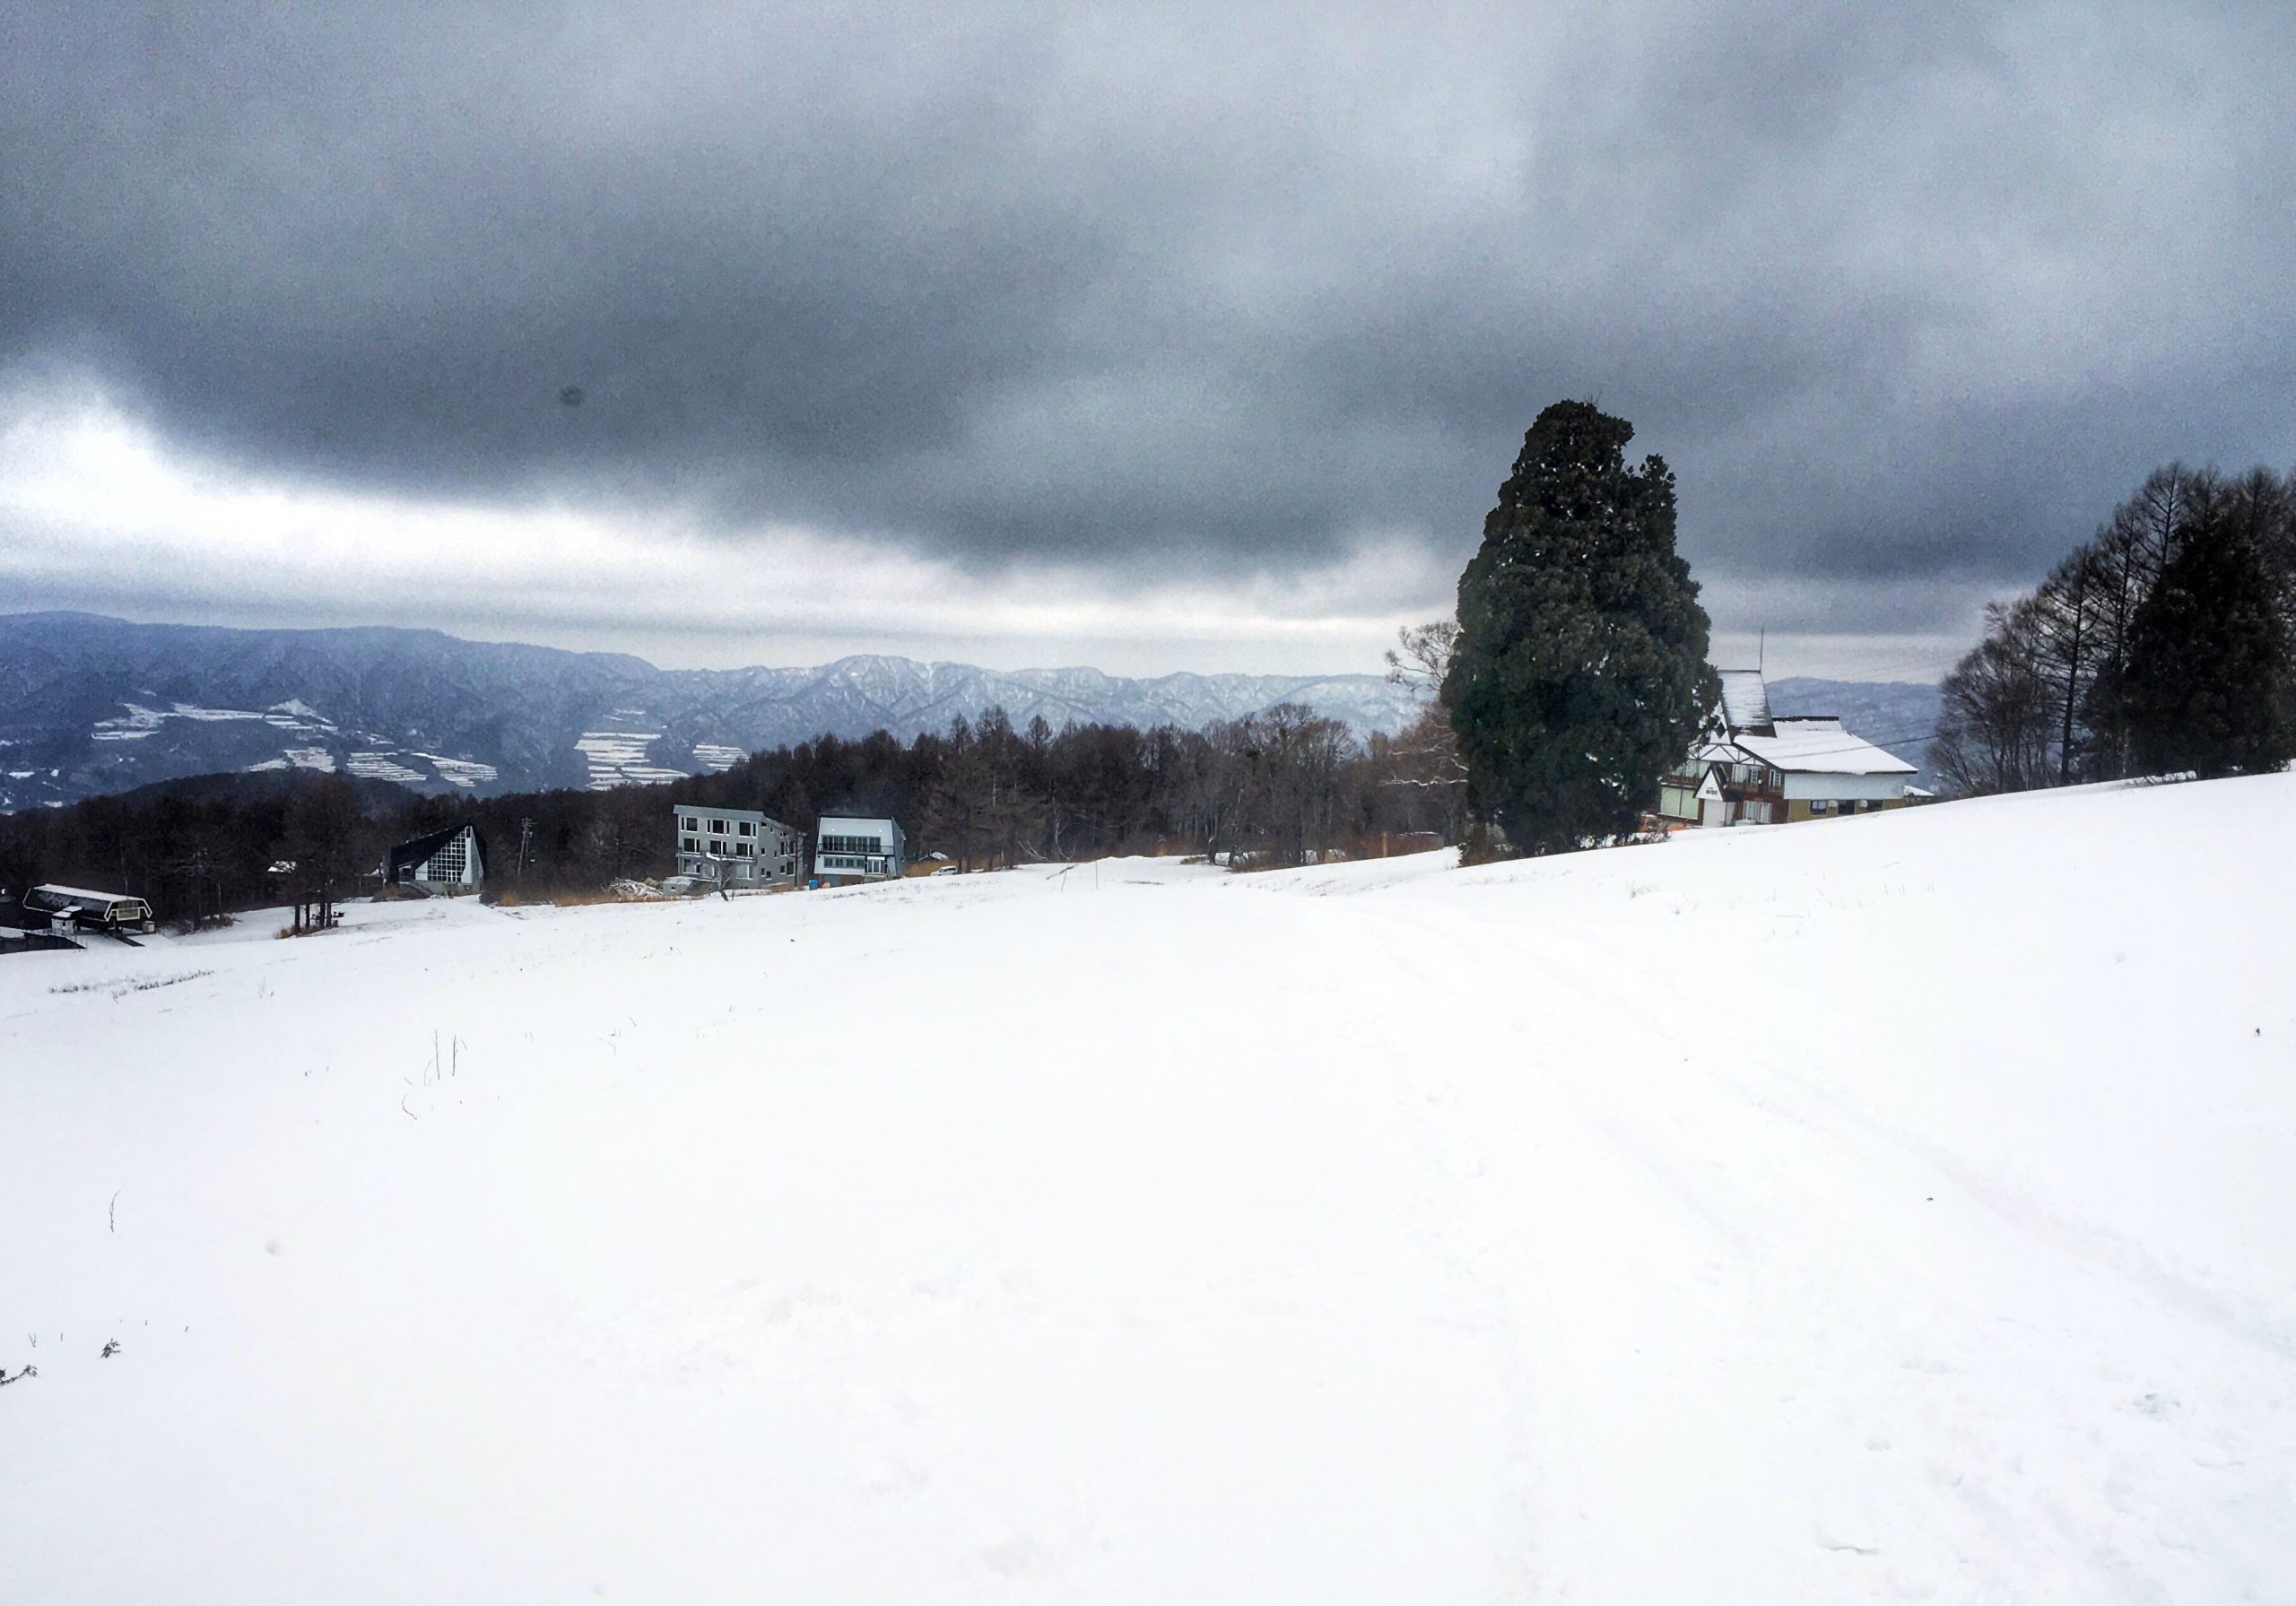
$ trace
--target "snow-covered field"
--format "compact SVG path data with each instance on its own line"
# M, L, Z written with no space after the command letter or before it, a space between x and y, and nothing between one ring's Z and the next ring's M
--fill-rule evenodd
M221 939L0 961L0 1365L39 1372L0 1391L0 1600L74 1602L2262 1602L2296 1599L2296 880L2286 839L2296 777L1988 802L1458 872L1434 856L1248 879L1148 861L726 902L544 912L396 905L305 942Z

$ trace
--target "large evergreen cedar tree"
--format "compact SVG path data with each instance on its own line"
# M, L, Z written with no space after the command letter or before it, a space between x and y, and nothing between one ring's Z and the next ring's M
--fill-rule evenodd
M1468 770L1472 808L1497 820L1517 850L1535 854L1567 849L1631 828L1655 798L1660 777L1688 753L1720 690L1707 659L1709 625L1685 562L1674 552L1675 495L1673 474L1656 455L1629 467L1623 454L1633 427L1582 402L1550 405L1533 425L1458 587L1459 638L1441 690Z
M2179 544L2133 621L2121 696L2137 762L2153 772L2193 770L2202 778L2278 770L2296 753L2279 696L2292 660L2288 627L2274 604L2273 572L2248 531L2232 519L2205 520Z

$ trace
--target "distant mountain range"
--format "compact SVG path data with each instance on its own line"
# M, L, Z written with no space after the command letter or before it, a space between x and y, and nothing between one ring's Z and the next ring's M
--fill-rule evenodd
M0 812L72 801L199 773L302 768L395 782L422 793L476 794L665 780L730 766L745 754L828 734L856 738L882 728L904 740L1000 705L1014 722L1202 725L1298 700L1365 733L1397 730L1418 708L1413 695L1376 675L1281 676L1181 673L1133 680L1083 667L1008 672L890 656L850 656L820 667L665 672L637 657L465 640L436 631L391 629L259 630L135 623L80 612L0 615Z
M882 728L905 740L1001 705L1012 719L1197 727L1289 701L1303 702L1364 734L1398 730L1419 708L1413 694L1369 673L1317 677L1181 673L1133 680L1083 667L1008 672L890 656L850 656L820 667L665 672L637 657L465 640L436 631L391 629L263 630L135 623L85 613L0 615L0 812L122 792L184 777L236 771L333 771L440 795L655 782L728 767L745 754L826 734L858 737ZM1770 683L1779 712L1837 712L1851 730L1925 766L1938 692L1931 686L1782 679Z

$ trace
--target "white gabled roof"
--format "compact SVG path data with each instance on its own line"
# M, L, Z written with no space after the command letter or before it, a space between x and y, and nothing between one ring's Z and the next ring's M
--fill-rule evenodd
M139 895L83 889L51 883L34 886L30 891L38 894L44 894L57 898L106 902L128 900L144 901Z
M1733 734L1730 742L1781 771L1811 774L1855 775L1916 774L1918 768L1846 731L1837 717L1778 718L1774 735Z
M1722 717L1727 734L1711 734L1693 750L1692 763L1733 762L1751 757L1784 772L1828 775L1913 775L1918 768L1851 734L1835 716L1771 716L1761 671L1718 671L1723 698Z
M1767 728L1772 724L1762 673L1759 671L1720 671L1724 722L1730 732Z
M896 821L889 818L823 814L817 818L817 834L869 834L864 831L832 833L832 827L858 827L868 828L880 837L890 836L896 828Z

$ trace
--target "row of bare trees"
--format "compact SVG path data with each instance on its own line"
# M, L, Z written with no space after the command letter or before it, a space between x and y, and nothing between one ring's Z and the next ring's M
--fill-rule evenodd
M1367 756L1371 784L1386 794L1387 810L1410 814L1415 830L1435 832L1446 844L1462 840L1467 828L1468 771L1451 720L1438 699L1461 631L1455 620L1444 619L1399 629L1397 646L1384 654L1388 681L1412 690L1421 699L1421 713L1393 737L1376 733L1369 741Z
M2155 472L2086 542L2057 564L2031 595L1988 607L1982 638L1945 679L1933 762L1945 788L1965 794L2010 792L2181 768L2218 772L2266 763L2296 727L2296 684L2287 664L2287 639L2296 629L2296 477L2260 469L2232 478L2174 464Z
M921 738L918 747L935 760L915 836L922 846L943 852L966 870L1172 846L1274 866L1303 864L1342 846L1354 849L1370 835L1422 830L1419 813L1379 796L1376 757L1368 756L1344 723L1288 703L1199 730L1072 725L1056 734L1040 717L1021 731L994 708L976 721L954 720L945 736Z

